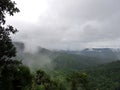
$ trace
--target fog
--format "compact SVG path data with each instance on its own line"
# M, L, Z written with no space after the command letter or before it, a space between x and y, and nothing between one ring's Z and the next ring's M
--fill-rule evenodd
M36 53L33 54L29 53L25 53L21 54L23 58L24 59L22 59L24 64L30 67L31 70L41 69L40 68L47 70L45 69L53 70L54 68L54 63L52 62L53 58L52 58L48 55L43 55ZM23 56L23 54L24 54L24 55Z

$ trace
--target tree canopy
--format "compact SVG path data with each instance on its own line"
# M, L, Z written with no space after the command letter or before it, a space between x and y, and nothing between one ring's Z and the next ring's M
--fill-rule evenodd
M9 0L0 0L0 61L6 60L10 60L10 58L15 56L16 54L16 50L13 44L12 45L12 41L10 36L11 32L13 34L17 32L17 28L16 30L13 26L9 25L6 25L6 21L5 17L6 19L6 14L10 15L11 16L15 15L13 14L19 12L19 10L15 5L17 4L13 1Z

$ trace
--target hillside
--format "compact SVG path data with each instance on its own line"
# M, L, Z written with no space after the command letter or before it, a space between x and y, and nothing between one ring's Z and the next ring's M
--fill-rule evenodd
M117 62L112 62L107 64L101 65L90 69L90 68L82 72L86 72L89 76L90 80L90 85L93 89L91 90L97 90L95 89L102 90L120 90L120 61L115 61Z
M120 90L120 61L116 61L114 62L109 63L101 65L100 65L93 67L86 68L83 70L78 70L76 71L76 70L70 71L65 70L70 68L69 67L61 71L60 69L55 71L54 71L52 75L55 77L53 78L58 78L63 81L64 81L64 84L69 86L66 87L70 87L67 83L65 79L65 78L69 76L70 73L75 71L78 72L85 73L88 75L89 83L89 90ZM81 88L80 90L82 90Z

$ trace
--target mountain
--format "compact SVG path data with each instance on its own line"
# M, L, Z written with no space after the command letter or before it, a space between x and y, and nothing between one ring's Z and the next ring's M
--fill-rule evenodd
M103 59L105 60L105 63L107 59L111 60L115 60L120 59L120 49L118 48L119 49L109 48L86 48L80 51L76 51L66 50L58 50L54 51L56 50L53 51L42 47L38 47L38 52L37 53L46 55L61 54L73 54L83 56L89 57L93 57ZM25 47L24 43L20 42L14 42L14 44L16 47L18 52L24 52Z
M66 69L73 70L77 69L77 70L85 68L91 66L93 66L114 61L118 60L120 55L120 49L106 48L87 48L81 51L59 50L50 50L42 47L38 47L38 51L36 53L24 52L25 47L24 43L18 42L16 42L14 43L17 48L18 54L19 59L22 59L24 63L33 68L33 67L37 68L38 66L38 68L43 67L51 68L51 67L55 69Z

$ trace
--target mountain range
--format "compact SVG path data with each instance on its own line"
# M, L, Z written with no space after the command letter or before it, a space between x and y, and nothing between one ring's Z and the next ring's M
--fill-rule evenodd
M120 59L120 49L108 48L86 48L80 51L64 50L50 50L42 47L38 47L38 51L35 53L25 52L25 47L24 43L20 42L14 42L15 47L16 46L18 53L18 57L23 60L23 64L24 63L33 68L33 67L36 68L47 67L49 68L62 69L60 68L65 69L67 67L71 68L69 69L73 69L75 68L76 70L76 67L79 69L87 67L96 65L100 64L107 63L118 60Z

